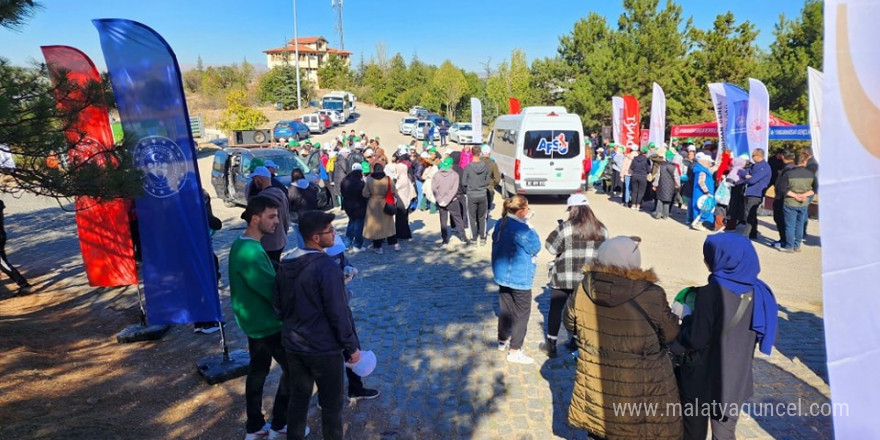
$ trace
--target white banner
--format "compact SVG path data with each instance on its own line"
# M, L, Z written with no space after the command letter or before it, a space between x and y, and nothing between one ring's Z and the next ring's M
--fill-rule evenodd
M877 275L880 270L880 229L874 225L880 214L880 125L880 46L877 42L877 24L880 20L880 0L826 0L824 16L824 74L822 120L822 143L835 146L821 157L820 192L825 341L832 401L834 410L833 426L836 439L880 439L880 426L875 413L880 406L880 318L880 298ZM838 411L840 405L846 405L846 412Z
M473 142L477 144L481 144L483 142L482 137L482 108L481 101L475 97L471 97L471 107L472 119L471 119L473 131Z
M653 87L651 109L649 134L648 141L653 142L657 148L661 148L665 140L666 106L666 100L664 92L657 83L653 83Z
M621 120L623 112L623 108L624 104L623 99L624 98L615 96L616 97L612 97L612 133L614 144L621 145Z
M722 83L710 83L708 86L716 117L716 122L718 126L718 154L722 151L726 145L724 132L727 125L727 112L726 93Z
M809 113L809 122L813 155L820 162L821 142L821 131L822 107L823 99L822 90L824 81L822 72L812 68L808 67Z
M769 106L769 95L765 85L760 81L749 77L749 97L747 117L747 130L749 153L751 154L756 149L762 149L768 158L770 113Z

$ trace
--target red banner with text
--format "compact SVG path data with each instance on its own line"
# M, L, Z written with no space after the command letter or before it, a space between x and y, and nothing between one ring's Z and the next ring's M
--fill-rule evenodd
M633 145L638 146L640 142L640 113L639 102L635 97L628 95L624 95L623 98L624 103L621 118L621 140L624 146Z

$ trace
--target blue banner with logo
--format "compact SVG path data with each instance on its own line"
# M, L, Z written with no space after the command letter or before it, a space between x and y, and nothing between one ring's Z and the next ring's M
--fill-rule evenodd
M769 139L772 140L794 140L807 141L811 140L810 125L795 125L791 126L770 126Z
M725 148L730 149L733 153L734 157L744 154L749 155L747 118L748 114L748 105L749 97L748 92L737 86L729 83L724 83L727 111L727 125L724 129Z
M146 311L150 324L183 324L202 321L221 321L221 314L216 275L205 208L179 68L175 55L164 39L150 28L134 21L119 19L92 20L98 30L105 59L123 127L127 147L132 151L136 164L144 173L143 195L135 200L141 248Z

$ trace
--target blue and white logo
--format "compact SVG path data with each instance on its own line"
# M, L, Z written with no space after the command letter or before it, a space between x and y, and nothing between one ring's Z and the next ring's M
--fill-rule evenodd
M188 174L188 162L179 146L173 140L159 136L148 136L141 139L134 148L135 165L144 172L144 188L147 193L157 198L164 198L176 195L184 185Z

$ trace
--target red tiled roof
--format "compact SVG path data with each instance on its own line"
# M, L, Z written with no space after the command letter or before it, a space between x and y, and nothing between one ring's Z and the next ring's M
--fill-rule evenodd
M292 53L296 51L296 46L291 44L284 47L269 49L262 52L265 53L282 53L286 51ZM318 53L320 52L311 47L300 44L298 49L300 53Z
M290 40L289 44L293 44L297 42L300 44L311 44L315 43L319 40L322 40L327 41L324 37L318 36L314 36L316 37L301 37L296 40L292 39Z
M340 50L331 48L327 48L327 52L332 54L345 55L350 55L351 53L350 51Z

